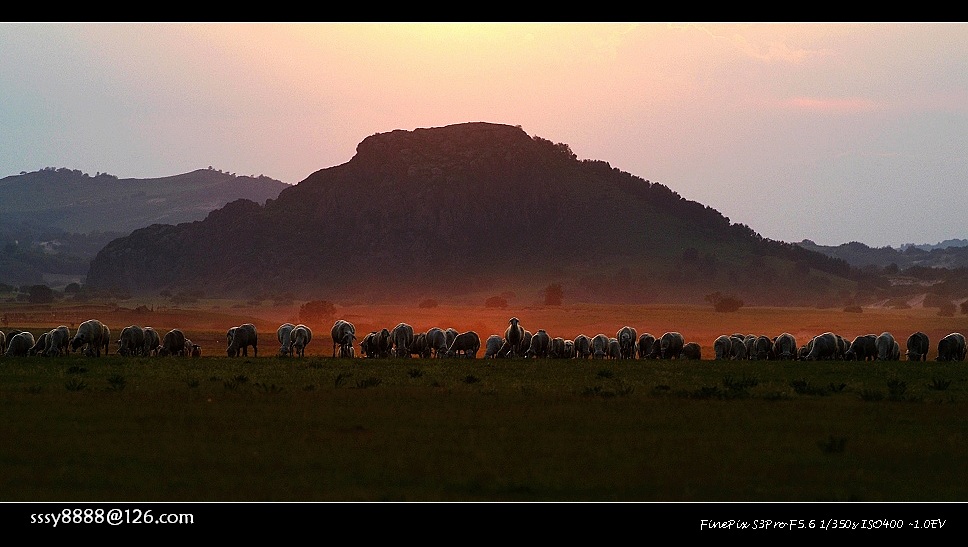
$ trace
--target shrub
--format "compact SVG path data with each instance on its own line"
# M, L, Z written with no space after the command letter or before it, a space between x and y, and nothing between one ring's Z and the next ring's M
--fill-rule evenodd
M862 309L861 306L857 305L849 305L844 308L843 312L856 313L862 313Z
M492 296L485 301L485 306L489 308L507 308L508 304L507 300L499 296Z
M418 308L436 308L438 305L438 301L434 299L426 299L419 303Z

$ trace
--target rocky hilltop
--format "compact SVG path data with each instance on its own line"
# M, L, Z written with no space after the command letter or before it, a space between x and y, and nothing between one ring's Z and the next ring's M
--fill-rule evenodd
M190 290L216 295L289 294L301 299L318 298L411 301L428 296L443 298L483 291L533 291L552 283L561 283L568 298L620 302L702 301L704 293L719 290L766 303L790 303L832 296L843 299L853 290L847 263L792 245L763 238L744 225L735 224L711 207L684 199L667 186L623 172L602 161L578 160L567 145L528 134L519 127L488 123L467 123L443 127L379 133L362 140L350 162L318 171L263 204L241 198L209 213L203 221L151 225L111 242L92 260L86 283L90 288L138 293Z

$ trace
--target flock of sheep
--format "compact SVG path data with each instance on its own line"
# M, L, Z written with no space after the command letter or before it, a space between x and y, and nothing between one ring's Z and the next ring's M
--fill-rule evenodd
M543 328L533 333L523 327L517 317L511 317L503 335L493 333L484 342L484 358L649 359L702 359L701 346L696 342L686 342L680 332L667 332L657 337L647 333L638 334L635 328L624 325L613 337L600 333L591 337L581 334L572 339L553 337ZM901 343L890 333L860 335L849 341L836 333L826 332L799 346L793 335L786 332L774 337L740 333L718 336L713 344L714 358L718 360L901 360ZM425 332L415 332L411 325L401 322L392 328L369 332L359 342L361 358L411 357L432 358L476 358L482 346L481 337L474 331L459 332L455 329L434 327ZM6 335L0 330L0 353L7 356L64 355L80 350L85 355L100 356L102 351L107 355L111 342L110 328L96 318L82 322L72 337L67 326L61 325L35 338L30 332L16 331ZM187 339L180 329L170 329L163 337L151 327L130 325L123 328L116 342L117 354L124 356L200 356L200 346ZM312 330L306 325L286 322L277 328L278 355L303 357L312 337ZM228 357L247 356L249 346L258 357L258 334L254 324L246 323L229 329L226 333ZM332 326L333 357L354 358L357 336L354 324L341 319ZM964 361L966 356L966 338L955 331L938 341L936 361ZM904 354L908 360L925 361L931 344L926 334L919 331L907 337Z
M867 361L897 361L901 359L901 344L889 331L879 335L869 334L856 336L852 341L832 332L826 332L812 338L805 344L798 346L794 337L788 332L775 337L736 334L719 336L714 342L715 359L719 359L828 360ZM964 361L966 356L966 339L961 333L953 332L938 341L937 361ZM918 331L909 336L905 343L905 357L911 361L926 361L931 342L925 333Z
M6 334L0 330L0 353L6 356L30 356L34 355L53 356L65 355L78 351L89 356L98 356L110 353L111 332L107 325L95 318L82 322L72 337L68 326L61 325L36 337L30 331L14 331ZM123 328L116 343L116 353L123 356L164 356L171 355L200 356L200 346L189 339L178 329L171 329L162 336L153 328L131 325Z
M657 337L649 333L638 334L635 328L625 325L613 337L600 333L590 337L581 333L573 339L552 336L542 328L533 333L523 327L518 318L512 317L503 335L491 334L484 343L484 358L506 358L511 357L585 359L702 359L701 345L696 342L686 342L680 332L666 332ZM832 332L825 332L800 345L789 332L774 336L742 334L721 335L713 342L714 358L718 360L901 360L900 344L890 332L857 336L852 342ZM475 331L460 333L453 329L432 328L425 333L414 334L413 328L404 322L391 329L371 332L361 340L360 346L363 357L475 357L482 346L480 338ZM959 333L951 333L938 342L938 361L963 361L967 355L965 337ZM355 331L349 323L339 320L334 328L334 355L348 356L352 356ZM924 361L930 348L928 336L919 331L907 337L905 354L908 360Z

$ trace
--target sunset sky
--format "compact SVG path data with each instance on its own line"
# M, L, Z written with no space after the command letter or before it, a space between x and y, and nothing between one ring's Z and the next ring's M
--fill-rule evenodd
M667 186L772 239L794 242L807 238L828 246L857 240L876 247L968 237L968 24L958 23L748 23L621 23L196 23L0 23L0 178L50 166L109 173L122 178L156 178L212 167L241 175L265 175L295 185L317 170L349 162L360 140L376 133L478 121L519 125L530 135L568 144L580 159L602 160L621 170Z

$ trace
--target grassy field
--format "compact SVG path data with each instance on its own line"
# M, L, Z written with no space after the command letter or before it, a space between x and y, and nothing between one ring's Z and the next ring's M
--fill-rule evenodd
M964 317L940 317L922 310L872 310L857 314L828 310L744 310L730 315L690 308L612 309L590 307L580 310L514 310L524 325L549 325L548 332L608 332L627 324L655 331L676 330L701 343L707 359L694 361L332 359L328 337L318 334L304 359L276 358L277 344L263 342L259 357L227 358L218 338L232 322L253 316L264 333L288 311L189 312L171 319L207 349L200 358L46 357L0 358L0 440L0 501L155 501L644 502L910 502L968 501L968 364L959 362L811 362L711 361L711 343L718 333L896 332L902 342L914 329L928 332L934 345L942 332L963 331ZM436 309L411 324L481 325L482 338L506 324L507 311ZM360 325L390 326L407 318L399 308L345 309ZM129 323L167 325L131 317L109 323L114 333Z

